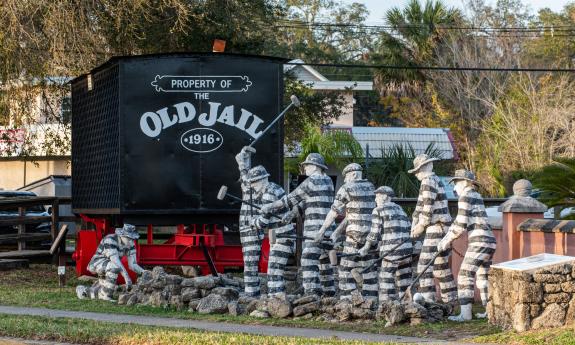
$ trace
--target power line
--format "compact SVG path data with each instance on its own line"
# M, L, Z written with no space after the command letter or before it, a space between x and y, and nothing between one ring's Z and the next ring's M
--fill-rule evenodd
M420 70L443 71L478 71L501 72L542 72L565 73L571 73L575 72L575 69L545 68L519 68L517 67L513 68L501 67L503 68L495 67L465 67L435 66L410 66L394 65L372 64L366 64L362 65L352 64L324 63L292 63L290 62L285 65L295 65L321 67L352 68L388 69L399 70Z

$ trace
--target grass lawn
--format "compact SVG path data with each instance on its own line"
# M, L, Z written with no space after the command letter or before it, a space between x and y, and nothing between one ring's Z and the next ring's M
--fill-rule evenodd
M343 341L335 339L308 339L293 337L260 336L231 333L207 332L175 328L155 327L126 324L119 324L72 319L57 319L29 316L1 316L0 321L0 336L5 336L41 340L51 340L61 342L69 342L81 344L108 344L121 345L152 344L157 345L186 344L209 344L213 345L220 344L230 345L239 344L262 344L277 345L300 344L355 344L360 345L372 343L357 341Z
M498 328L490 325L485 320L475 320L463 323L446 322L413 326L406 325L383 328L384 323L373 321L366 322L332 323L309 320L275 319L259 319L246 316L234 317L227 315L202 315L185 311L179 311L146 306L121 306L101 301L83 300L78 300L75 295L75 286L79 283L72 270L68 269L67 286L59 289L55 266L46 265L31 265L31 269L0 272L0 305L35 307L69 310L124 314L131 314L178 318L240 323L329 329L336 330L391 334L451 340L467 339L479 336L491 335L495 338L502 333Z

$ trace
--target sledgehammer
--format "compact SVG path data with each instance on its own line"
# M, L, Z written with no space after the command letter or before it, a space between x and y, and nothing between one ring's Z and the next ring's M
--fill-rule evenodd
M266 127L257 138L248 145L249 147L253 147L258 140L276 123L282 118L289 109L293 106L299 107L301 104L299 100L295 95L291 95L290 97L291 103Z
M220 200L224 200L226 196L232 199L246 204L250 206L259 210L261 210L261 207L243 199L228 193L227 192L227 186L223 185L220 189L217 195L217 199ZM271 216L276 218L282 220L282 218L276 215L272 214L271 215Z
M270 230L268 234L270 243L273 244L276 242L276 239L298 239L314 241L315 239L311 237L307 236L289 235L284 235L282 234L276 235L274 230ZM326 242L327 240L327 239L323 241L321 242Z

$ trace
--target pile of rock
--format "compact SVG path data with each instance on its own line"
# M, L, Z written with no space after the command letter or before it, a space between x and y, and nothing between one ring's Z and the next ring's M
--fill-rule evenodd
M571 263L549 266L532 271L515 271L492 267L489 278L490 288L490 301L488 305L489 322L505 329L514 329L518 331L562 326L575 321L575 266Z
M253 317L266 318L272 317L279 318L311 319L329 322L339 322L367 320L386 320L388 325L392 325L407 322L414 324L444 320L449 314L450 309L443 305L432 303L417 303L411 302L401 303L397 301L388 302L379 307L374 300L364 300L360 294L354 294L350 301L341 301L336 297L303 296L295 294L289 294L278 297L268 297L264 294L258 299L242 296L243 282L241 278L225 275L188 278L166 273L162 267L155 267L152 272L146 271L139 279L130 292L119 293L118 304L132 305L139 304L209 314L249 315Z

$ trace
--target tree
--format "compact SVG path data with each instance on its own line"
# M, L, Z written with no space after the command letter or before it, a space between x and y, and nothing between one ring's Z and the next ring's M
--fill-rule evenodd
M536 171L533 177L533 185L542 191L541 198L549 207L559 206L560 210L575 207L575 191L573 187L575 184L575 159L571 158L562 158L557 160L550 164L543 167ZM573 215L565 217L573 220Z

